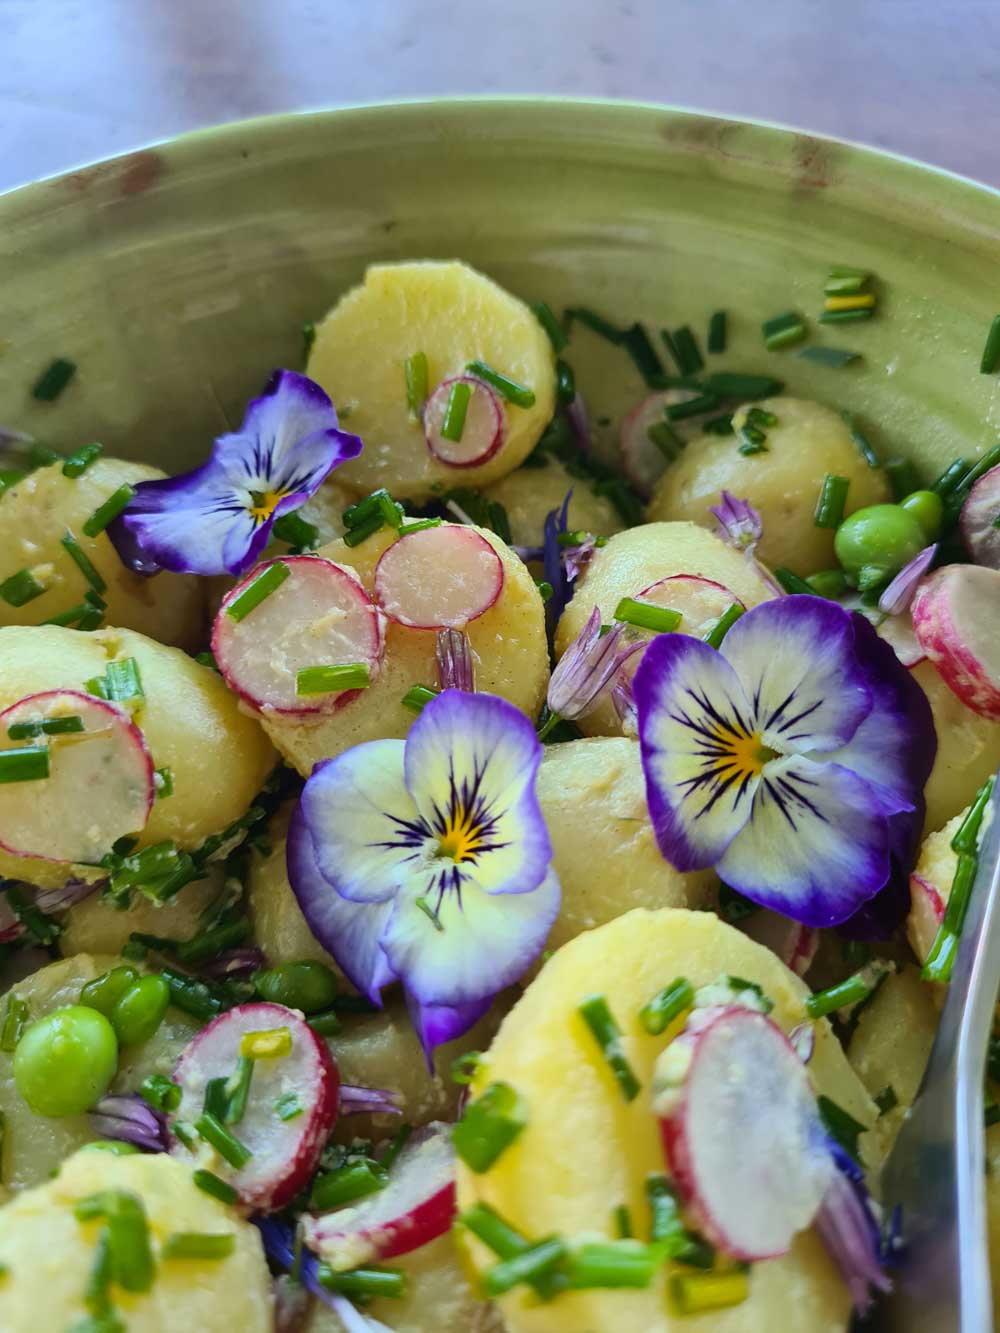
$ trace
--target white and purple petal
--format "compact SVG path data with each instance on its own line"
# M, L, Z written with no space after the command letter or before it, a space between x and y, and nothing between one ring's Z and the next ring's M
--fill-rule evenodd
M709 511L716 519L719 525L719 535L728 545L752 555L762 536L763 526L760 514L746 498L740 499L723 489L720 495L720 505L710 507Z
M616 673L623 659L619 642L625 627L621 623L602 636L601 609L595 606L587 622L577 637L569 646L552 672L547 693L547 704L553 714L571 720L585 715L597 705L602 694Z
M935 543L924 548L900 571L884 590L879 599L878 609L888 615L898 615L908 609L921 579L933 563L939 546Z
M469 1004L456 1006L424 1005L412 994L407 991L406 1000L409 1016L430 1064L430 1057L437 1046L453 1041L473 1027L488 1011L493 1001L493 995Z

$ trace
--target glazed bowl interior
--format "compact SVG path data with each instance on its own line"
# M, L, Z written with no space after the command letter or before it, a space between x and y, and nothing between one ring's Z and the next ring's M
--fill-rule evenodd
M727 309L732 329L725 367L776 374L795 392L856 412L884 457L910 454L928 474L958 453L982 451L997 435L997 379L978 375L979 355L991 313L989 284L1000 238L1000 195L902 159L785 130L646 106L538 100L493 100L400 105L277 117L201 133L18 190L0 199L0 420L67 447L99 438L110 451L177 470L201 460L213 436L233 425L272 367L301 365L300 323L319 316L375 260L459 256L530 300L590 305L613 319L703 330L710 311ZM858 351L864 359L838 371L763 349L760 321L793 307L815 321L826 270L834 262L869 268L878 277L879 314L868 323L813 328L817 341ZM642 385L623 353L582 330L571 357L608 451L620 411L641 396ZM32 401L29 386L55 355L78 362L77 378L53 406Z

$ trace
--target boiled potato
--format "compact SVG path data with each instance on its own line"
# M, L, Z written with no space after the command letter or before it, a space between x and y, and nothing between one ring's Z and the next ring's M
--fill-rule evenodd
M130 1333L163 1333L168 1329L187 1329L199 1333L272 1333L272 1302L269 1273L258 1230L194 1185L190 1170L167 1155L117 1157L85 1150L68 1160L56 1178L19 1197L0 1210L0 1258L10 1272L0 1288L0 1324L6 1333L54 1333L87 1325L84 1297L93 1264L101 1221L80 1222L74 1215L74 1203L105 1190L124 1191L140 1199L145 1209L156 1266L155 1279L146 1293L130 1294L116 1285L112 1289L113 1302ZM228 1257L213 1261L163 1258L159 1251L169 1235L179 1232L232 1235L236 1244Z
M708 904L716 878L711 870L683 873L674 869L660 854L650 823L638 742L624 738L603 737L547 746L537 782L537 795L553 842L553 863L562 887L562 906L547 943L556 949L585 930L600 926L635 907L702 907Z
M638 909L574 940L554 955L505 1019L473 1082L474 1096L496 1080L507 1082L525 1098L531 1110L527 1126L487 1172L477 1175L458 1162L459 1208L484 1201L526 1236L611 1234L613 1208L624 1202L635 1219L648 1216L644 1188L647 1175L663 1170L662 1146L650 1102L653 1066L665 1040L644 1033L637 1014L654 993L682 974L698 987L726 972L758 982L776 1004L772 1016L786 1031L805 1019L806 986L766 950L710 914L666 909L653 912ZM752 1333L788 1326L788 1311L794 1309L796 1333L845 1333L850 1307L848 1292L815 1232L800 1233L787 1256L755 1265L746 1303L702 1316L678 1318L670 1313L665 1294L666 1269L644 1290L590 1290L562 1294L549 1304L534 1303L522 1287L498 1301L512 1333L580 1333L613 1329L617 1333ZM816 1046L810 1068L818 1088L867 1126L874 1121L874 1107L825 1020L816 1025ZM643 1088L637 1098L627 1103L576 1010L593 993L604 993L623 1030L624 1051ZM494 1262L491 1252L470 1240L469 1252L480 1269Z
M305 776L320 759L331 757L354 745L369 740L405 736L416 715L400 703L413 684L436 685L436 631L415 630L388 621L386 628L385 654L377 679L342 709L331 714L296 717L286 714L261 715L262 724L282 756ZM503 563L506 583L495 605L467 626L475 667L476 689L504 697L533 718L543 702L549 675L543 604L527 568L498 537L483 528L474 529L493 545ZM379 556L397 538L394 531L385 527L353 549L338 541L321 548L318 554L352 569L370 593Z
M932 710L938 743L937 756L925 789L927 805L925 829L938 829L958 812L971 803L982 783L1000 767L1000 724L971 711L950 689L928 659L912 668L911 674L924 690Z
M502 504L509 519L513 543L520 546L537 546L542 544L545 519L550 511L560 509L568 491L573 490L568 510L568 529L581 530L597 535L609 536L622 530L623 522L614 505L606 497L595 494L587 480L571 476L562 463L550 457L543 467L520 468L482 491L485 498Z
M80 954L119 954L126 945L132 932L139 932L183 940L191 938L198 932L202 915L218 896L222 888L223 873L221 863L209 867L207 877L189 884L165 903L156 903L140 893L135 893L127 910L123 910L97 892L68 910L62 920L62 932L58 939L59 948L64 957Z
M763 573L740 553L709 532L689 522L652 522L619 533L595 553L558 625L555 640L556 656L560 657L583 628L594 607L599 605L603 623L613 623L615 609L622 597L634 597L658 580L681 574L700 576L727 586L748 608L775 596ZM577 724L588 735L620 735L622 725L609 697Z
M271 965L307 960L321 962L339 973L336 963L312 934L289 884L286 862L286 836L292 803L275 816L270 825L271 852L265 856L255 854L252 858L248 877L247 904L253 925L254 937Z
M78 479L64 477L61 462L32 472L3 496L4 543L0 555L0 582L27 567L47 591L18 608L0 601L0 625L37 625L79 604L90 585L59 540L70 531L107 585L101 594L107 602L104 622L152 635L162 642L194 649L204 631L204 599L200 581L194 576L163 573L151 578L137 575L124 566L105 532L92 539L83 533L84 522L119 486L163 478L167 474L146 464L99 457Z
M494 481L516 468L532 449L553 414L555 403L553 350L544 331L526 304L462 263L429 261L370 266L361 285L345 294L317 328L307 372L339 406L351 408L344 427L364 439L364 453L338 469L337 480L364 494L384 485L400 496L423 501L436 491L460 485L474 487ZM535 405L526 409L504 402L505 436L501 447L484 463L466 467L447 466L430 454L420 423L409 416L404 375L405 359L421 351L428 357L430 392L444 379L464 372L468 363L477 359L535 392Z
M0 1052L0 1108L5 1118L2 1165L2 1186L15 1193L44 1181L67 1156L97 1137L86 1115L51 1118L33 1114L18 1092L13 1077L13 1053ZM47 965L15 985L10 993L28 1002L30 1022L58 1008L77 1003L82 986L124 961L119 956L81 954ZM170 1074L178 1056L196 1028L192 1020L171 1006L157 1033L147 1042L119 1050L119 1067L111 1090L117 1092L134 1091L150 1073ZM141 972L142 966L132 963Z
M59 688L84 689L86 680L103 675L110 660L136 658L145 695L134 716L144 734L156 766L169 768L173 774L174 793L157 801L139 841L146 846L169 838L188 851L244 814L272 768L276 757L256 721L242 712L218 675L181 652L129 630L107 629L87 634L57 627L7 627L0 630L0 707L5 707L34 692Z
M710 527L716 526L709 507L718 504L722 489L749 500L761 514L764 530L757 554L770 567L786 566L803 575L835 566L833 530L816 528L813 517L816 502L826 474L840 475L851 481L845 513L892 499L884 471L868 467L851 438L851 430L839 413L817 403L778 396L756 405L776 415L779 423L766 429L767 451L748 456L740 455L736 436L703 436L691 442L664 474L646 511L650 520L688 519ZM741 426L752 403L734 413L734 428Z

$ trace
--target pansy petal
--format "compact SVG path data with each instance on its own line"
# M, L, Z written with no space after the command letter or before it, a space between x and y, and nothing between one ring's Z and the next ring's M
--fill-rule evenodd
M379 902L389 900L425 862L426 831L403 781L404 742L400 740L379 740L358 745L336 757L316 765L301 794L299 807L312 839L319 871L340 896L358 902Z
M762 603L739 618L726 635L719 651L733 667L752 701L755 724L765 743L783 753L833 750L849 741L872 707L872 696L854 652L854 635L850 614L827 599L795 595Z
M838 926L838 932L846 938L870 941L888 939L907 918L911 905L910 878L921 842L926 813L926 804L922 795L917 795L914 810L889 817L890 876L883 888L848 919Z
M661 854L679 870L692 870L714 864L746 823L765 757L752 730L750 703L733 669L719 652L699 640L679 634L663 634L653 639L643 655L633 682L648 807Z
M431 1054L436 1047L454 1040L465 1033L479 1021L491 1007L493 996L467 1005L455 1006L438 1006L424 1005L408 992L406 998L410 1019L428 1059L428 1065L432 1067Z
M560 888L556 874L551 870L537 888L527 893L497 895L484 892L467 881L459 892L448 891L428 903L408 893L397 896L380 942L393 969L421 1005L459 1007L481 1002L516 981L540 953L560 907ZM437 914L436 922L427 911L428 906Z
M333 957L347 978L375 1004L381 1004L380 991L396 979L379 942L391 911L391 903L358 903L347 901L325 880L318 867L315 848L301 804L295 808L289 827L286 856L290 884L308 925L314 936Z
M520 894L532 891L541 883L552 857L551 841L535 794L535 780L543 752L530 720L512 705L495 696L447 689L426 705L408 733L405 751L405 782L420 815L445 854L486 893Z
M899 805L883 800L883 792L841 765L814 762L801 756L792 755L769 763L754 798L752 817L716 865L723 881L752 900L809 926L824 927L843 922L884 886L890 874L888 817L899 812Z

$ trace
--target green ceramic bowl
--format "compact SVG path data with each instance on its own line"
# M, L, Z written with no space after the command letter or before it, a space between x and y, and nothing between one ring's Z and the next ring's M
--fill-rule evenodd
M726 367L779 374L793 390L858 412L884 455L911 454L928 472L959 452L980 452L996 438L998 379L977 373L982 344L999 298L990 291L1000 242L1000 194L912 162L790 131L647 106L554 100L473 100L373 107L264 119L199 133L18 190L0 200L0 420L69 447L98 437L112 451L178 469L202 458L213 436L235 420L271 367L300 365L299 323L320 315L372 260L460 256L529 299L592 305L613 318L703 330L709 311L727 308L733 332ZM830 263L868 267L879 277L879 314L869 323L814 328L815 341L858 350L864 361L838 371L763 349L760 320L793 307L814 318ZM581 333L572 358L596 417L613 416L642 392L623 354ZM28 387L54 355L78 361L78 377L54 406L33 402Z

